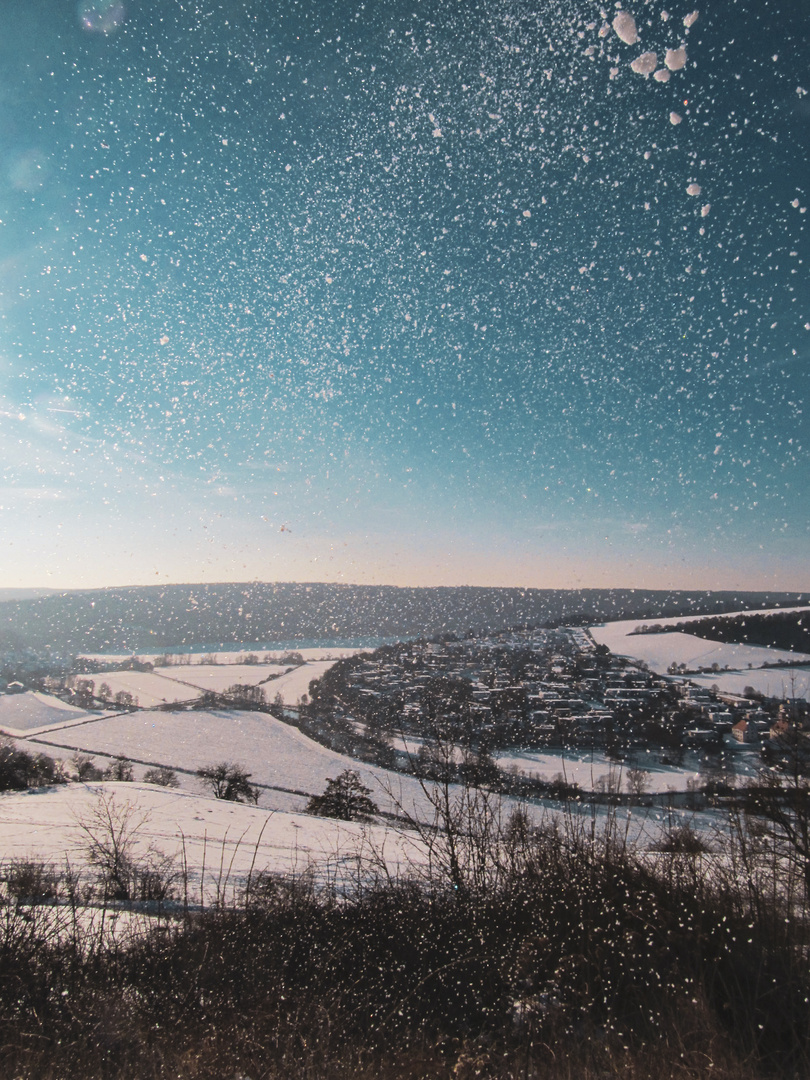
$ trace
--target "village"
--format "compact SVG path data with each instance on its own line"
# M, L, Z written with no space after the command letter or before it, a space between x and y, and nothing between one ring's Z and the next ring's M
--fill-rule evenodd
M443 753L454 780L471 781L528 797L575 794L623 786L610 777L614 765L625 767L625 794L723 791L742 777L754 778L765 763L778 768L810 757L810 706L803 696L767 696L750 685L741 693L698 682L672 665L655 671L643 661L614 653L585 626L558 626L425 638L382 645L373 650L348 649L327 660L305 662L300 652L178 655L168 654L64 658L31 652L2 657L0 693L9 736L17 729L106 714L221 710L271 713L331 750L376 767L436 778ZM588 757L588 774L576 776L576 760ZM26 698L11 709L11 697ZM258 768L251 754L244 765ZM594 773L594 761L607 772ZM31 719L19 719L28 707Z
M492 752L508 747L563 749L600 748L620 754L639 747L699 747L719 752L728 741L774 753L791 741L810 747L807 729L810 707L804 698L766 698L749 687L749 695L737 695L698 685L674 674L655 674L643 663L614 655L594 641L586 627L564 627L509 632L487 636L404 643L340 661L313 689L313 706L327 710L378 737L391 738L399 767L406 766L420 739L434 739L449 722L457 737Z

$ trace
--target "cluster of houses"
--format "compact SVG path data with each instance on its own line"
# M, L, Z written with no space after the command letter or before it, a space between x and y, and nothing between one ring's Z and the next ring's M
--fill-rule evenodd
M9 692L21 692L39 685L47 678L67 674L75 662L73 657L64 656L49 648L39 651L29 647L0 648L0 693Z
M426 735L445 694L445 711L463 719L479 738L485 737L491 745L558 746L654 745L718 746L729 736L743 743L760 745L803 730L810 720L807 701L758 701L720 693L671 675L658 675L595 644L586 628L570 627L522 631L436 642L412 642L357 658L345 675L346 687L337 706L350 720L372 721L394 733Z

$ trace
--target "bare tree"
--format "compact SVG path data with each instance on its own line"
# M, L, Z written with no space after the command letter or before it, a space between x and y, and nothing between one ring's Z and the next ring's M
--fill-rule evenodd
M649 772L639 767L630 767L627 771L626 776L628 792L635 796L640 796L649 790L651 779Z
M139 856L136 850L138 838L149 819L149 812L131 801L119 802L110 790L99 789L95 794L94 803L86 816L77 819L77 824L84 838L84 845L88 860L97 870L104 900L124 900L163 901L173 896L177 871L174 860L149 844L145 852Z
M77 820L77 824L83 835L88 859L98 870L106 899L130 899L131 895L135 868L133 854L135 841L138 833L148 819L148 812L142 810L130 801L120 803L110 791L100 790L94 794L94 803L86 816Z
M789 750L783 771L770 770L762 773L756 783L749 788L746 807L749 819L754 818L759 824L759 828L767 835L786 864L802 879L806 903L810 898L810 766L806 758L808 752L804 735L795 730L783 738Z
M512 813L505 813L501 796L471 782L472 773L459 768L459 752L450 729L434 725L435 736L426 752L413 765L422 793L421 805L406 806L389 784L384 790L418 840L427 857L427 873L431 883L448 885L460 899L496 886L513 864L517 847L525 838L529 829L525 808L512 808Z

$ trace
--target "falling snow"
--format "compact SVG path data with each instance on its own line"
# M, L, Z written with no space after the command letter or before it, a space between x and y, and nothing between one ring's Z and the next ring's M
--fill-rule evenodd
M617 36L626 44L631 45L635 43L639 40L637 30L636 23L632 15L628 12L624 11L620 11L613 20L612 25Z
M735 19L650 3L627 10L578 2L411 5L165 5L46 1L7 20L4 82L9 88L0 197L3 350L0 362L2 565L9 585L272 579L516 584L795 584L808 555L807 262L806 63L798 21L775 18L752 0L735 5Z
M677 71L682 69L686 63L686 51L684 47L680 47L676 49L669 49L666 51L665 60L666 67L671 71Z
M654 72L657 66L657 54L654 52L645 52L635 59L630 65L633 71L640 74L648 75Z

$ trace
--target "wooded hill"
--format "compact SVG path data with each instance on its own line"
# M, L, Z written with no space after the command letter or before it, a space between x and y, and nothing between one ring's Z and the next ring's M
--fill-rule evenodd
M55 594L0 601L0 650L50 647L60 653L179 650L193 646L217 649L228 643L320 642L369 638L399 638L495 631L524 625L592 624L624 618L647 619L806 604L803 594L752 592L701 592L591 589L573 590L462 587L416 588L314 583L254 583L188 584L67 591Z

